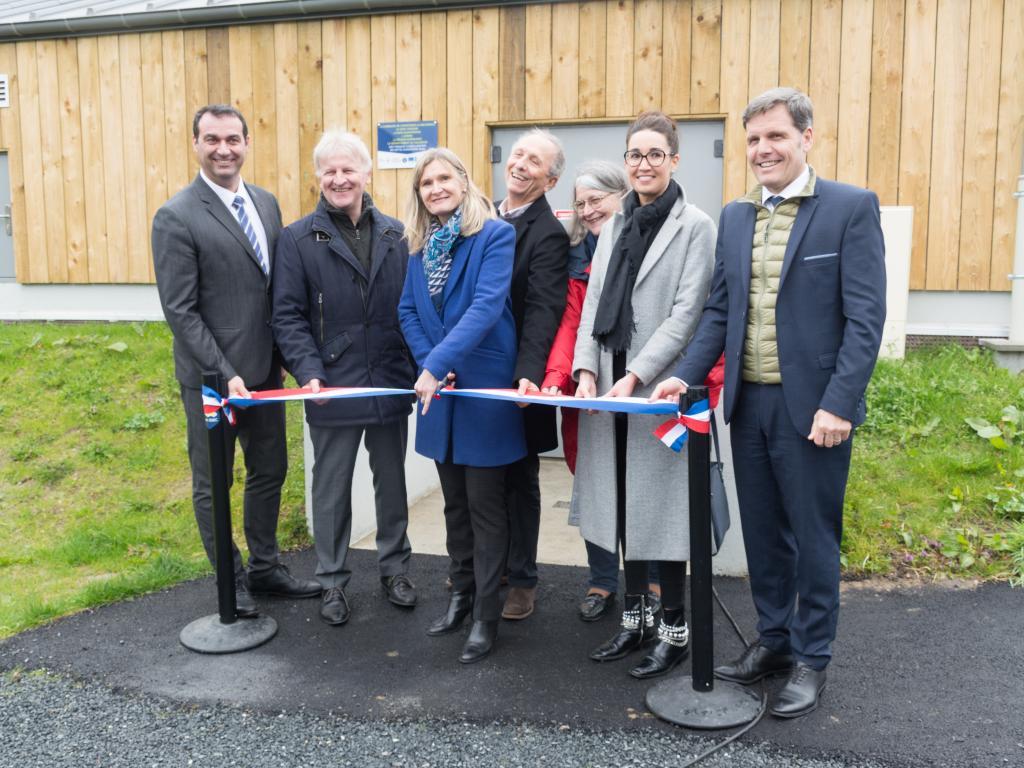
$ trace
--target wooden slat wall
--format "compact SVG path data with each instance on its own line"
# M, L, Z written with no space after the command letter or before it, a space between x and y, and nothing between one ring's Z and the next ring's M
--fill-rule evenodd
M911 288L933 290L1008 290L1016 214L1015 187L1024 144L1024 5L1020 0L596 0L201 29L0 44L0 70L10 75L12 107L0 111L0 149L10 157L17 277L22 283L144 283L152 280L148 225L157 206L192 179L196 169L189 123L196 108L207 102L232 103L246 115L254 138L244 176L278 195L286 222L310 212L319 194L310 154L325 126L353 129L373 148L379 121L437 119L440 141L462 156L480 187L490 190L489 124L628 118L643 108L658 107L680 117L725 119L724 197L735 198L754 182L745 161L741 113L749 98L780 83L808 91L816 107L812 161L820 175L874 188L883 203L915 206ZM400 216L408 197L410 170L374 171L371 191L381 209Z

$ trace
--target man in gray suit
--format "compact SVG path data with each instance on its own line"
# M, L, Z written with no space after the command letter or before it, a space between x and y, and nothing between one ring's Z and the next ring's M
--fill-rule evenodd
M241 168L251 141L243 114L225 104L201 107L193 119L193 144L201 169L196 179L157 211L152 226L152 247L157 285L163 311L174 337L175 370L185 411L194 510L201 538L211 563L215 561L207 440L200 389L203 371L219 371L227 382L228 396L249 397L249 388L260 390L282 387L282 367L272 339L270 295L271 258L282 222L278 203L270 193L241 181ZM284 405L276 404L236 410L237 425L227 427L241 444L247 469L244 497L244 528L250 555L248 574L233 542L237 614L246 618L259 615L252 593L288 597L315 597L321 593L317 581L294 579L280 562L276 535L281 489L287 470ZM229 483L233 472L233 450L229 457Z

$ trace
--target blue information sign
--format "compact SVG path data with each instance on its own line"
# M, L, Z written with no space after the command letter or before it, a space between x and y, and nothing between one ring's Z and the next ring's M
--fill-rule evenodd
M378 138L377 169L413 168L425 150L438 147L438 121L402 121L400 122L382 122L377 124Z

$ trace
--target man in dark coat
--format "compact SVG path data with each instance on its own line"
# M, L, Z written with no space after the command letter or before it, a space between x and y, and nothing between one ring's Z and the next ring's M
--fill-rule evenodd
M673 376L656 387L651 399L676 395L687 388L683 382L700 382L725 350L724 413L730 425L738 496L752 595L758 615L758 639L740 658L714 670L720 678L748 685L772 674L789 674L788 681L771 700L769 712L780 718L799 717L817 708L837 628L843 503L851 456L853 431L865 418L864 394L875 365L885 317L885 264L878 198L867 190L818 178L805 160L813 141L812 104L806 95L791 88L775 88L754 99L743 112L748 162L759 183L752 192L725 207L721 215L712 288L696 332Z
M516 246L511 288L512 307L517 329L518 352L514 384L520 389L543 381L547 358L564 309L568 277L567 267L569 239L565 230L555 217L544 195L556 185L565 165L564 151L558 139L551 132L535 129L521 135L513 146L505 170L507 197L499 205L499 213L516 228ZM528 455L509 467L506 482L510 527L508 574L510 588L502 614L504 619L524 619L533 613L537 583L537 551L541 509L538 454L558 447L555 408L531 407L524 410Z
M328 130L313 152L322 195L315 212L283 229L279 240L274 275L273 334L296 381L316 392L323 387L375 387L412 389L415 371L399 327L397 308L405 277L408 253L400 222L377 211L365 189L370 176L371 159L364 143L354 134ZM345 564L351 536L353 474L360 442L365 441L375 489L378 563L384 592L392 603L409 609L416 604L416 592L407 575L411 551L407 535L408 513L404 467L411 400L409 396L380 397L307 402L306 411L314 453L312 500L313 537L318 560L316 575L322 589L321 619L331 625L343 625L351 614L344 590L352 574Z

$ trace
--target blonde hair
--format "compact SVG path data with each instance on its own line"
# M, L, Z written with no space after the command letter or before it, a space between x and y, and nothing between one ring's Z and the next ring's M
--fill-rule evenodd
M405 233L410 252L414 253L421 250L425 245L431 224L436 218L427 211L418 190L422 177L427 166L435 161L441 161L451 168L466 187L466 193L461 205L462 212L461 235L470 236L480 231L487 220L497 218L493 206L471 180L462 161L449 149L440 147L428 150L422 155L415 168L404 220Z

